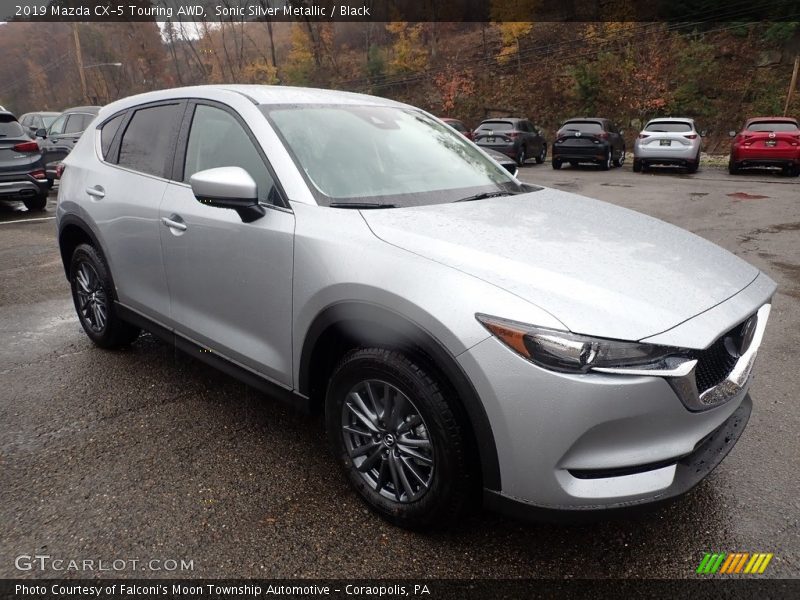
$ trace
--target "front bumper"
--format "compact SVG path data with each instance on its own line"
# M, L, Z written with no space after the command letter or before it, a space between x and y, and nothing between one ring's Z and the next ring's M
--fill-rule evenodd
M582 375L562 374L543 369L517 355L492 336L459 356L459 361L478 392L493 429L501 476L500 497L543 509L577 511L613 508L651 502L686 491L702 477L690 482L681 474L679 463L696 453L701 442L731 418L746 401L749 379L727 401L698 412L689 411L664 377L594 373Z
M555 510L539 506L533 503L492 490L484 490L484 507L517 519L570 521L601 516L606 517L629 514L631 509L645 504L652 508L653 504L664 503L689 491L716 468L730 451L743 433L751 414L752 402L747 394L738 407L726 421L697 445L693 452L679 459L672 467L666 465L660 468L673 470L672 484L653 496L632 501L604 505L602 513L592 512L592 506L563 510Z

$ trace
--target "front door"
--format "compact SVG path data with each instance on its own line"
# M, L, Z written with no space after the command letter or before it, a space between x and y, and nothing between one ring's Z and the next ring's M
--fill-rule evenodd
M291 386L292 287L294 215L285 205L263 151L239 116L229 108L222 105L199 103L188 111L189 127L185 151L179 150L176 156L183 161L182 180L169 183L160 211L160 233L171 304L171 320L176 332L282 384ZM194 197L189 183L191 175L199 171L222 166L238 166L250 173L258 187L259 202L267 209L265 216L245 224L234 210L217 208L202 204Z

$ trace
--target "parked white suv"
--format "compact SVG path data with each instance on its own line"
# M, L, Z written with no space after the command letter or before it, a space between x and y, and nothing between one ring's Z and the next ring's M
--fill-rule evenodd
M694 120L687 118L657 118L648 122L635 140L633 170L637 172L641 172L654 165L664 165L685 167L688 173L695 173L699 167L703 132L698 132Z
M516 514L614 509L670 498L691 488L720 462L742 433L752 406L747 392L754 360L765 328L775 283L758 269L695 235L629 210L568 193L522 184L459 133L421 110L383 99L340 92L282 87L221 85L153 92L105 106L65 161L57 209L59 243L80 323L98 347L115 348L134 342L142 327L259 388L304 409L324 409L332 450L353 487L372 509L398 525L420 528L451 523L477 503Z

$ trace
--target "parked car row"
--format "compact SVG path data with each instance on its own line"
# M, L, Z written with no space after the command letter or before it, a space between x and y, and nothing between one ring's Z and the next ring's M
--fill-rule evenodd
M729 172L735 175L745 168L781 168L786 175L800 176L800 130L797 119L785 117L759 117L749 119L739 134L731 130L730 135L734 138L730 153ZM603 170L622 166L626 158L625 132L609 119L596 117L582 117L567 120L560 125L552 146L552 167L559 170L566 162L574 167L584 163L596 164ZM688 173L695 173L699 169L704 131L699 130L693 118L653 118L644 127L635 140L633 152L633 172L646 172L652 166L675 166L684 168ZM442 120L487 151L492 150L522 166L531 157L538 164L543 163L547 155L547 142L542 131L527 119L505 117L484 120L473 132L459 119L446 118Z

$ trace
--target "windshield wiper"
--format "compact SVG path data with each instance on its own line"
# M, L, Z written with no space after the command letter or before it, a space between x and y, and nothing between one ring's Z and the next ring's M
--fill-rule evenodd
M351 203L347 202L333 202L328 206L335 208L364 209L397 208L398 205L386 203L377 203L355 202Z
M454 202L462 202L473 201L497 197L515 195L523 192L501 191L496 191L494 192L487 192L478 194L455 200Z

